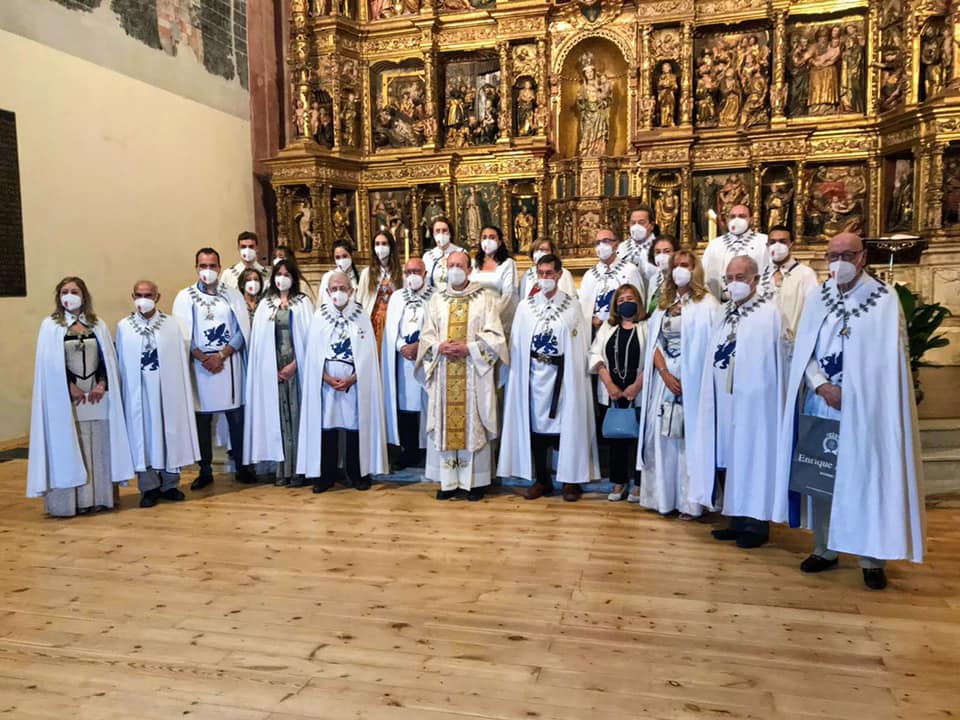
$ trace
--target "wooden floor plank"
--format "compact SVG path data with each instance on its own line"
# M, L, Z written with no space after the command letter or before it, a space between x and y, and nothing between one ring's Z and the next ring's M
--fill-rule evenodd
M25 461L0 463L0 717L48 719L171 718L249 720L602 720L641 717L673 719L906 718L947 717L960 702L960 510L947 507L929 512L929 562L890 564L890 589L874 594L864 588L854 558L843 558L840 569L812 577L798 571L811 543L809 533L774 527L770 546L749 552L710 539L711 523L683 523L594 495L575 505L552 499L531 503L506 490L480 503L436 503L431 485L377 486L369 493L341 490L321 495L269 486L240 487L219 476L212 491L191 494L188 502L138 510L133 489L123 489L120 511L69 520L45 519L40 503L22 498Z

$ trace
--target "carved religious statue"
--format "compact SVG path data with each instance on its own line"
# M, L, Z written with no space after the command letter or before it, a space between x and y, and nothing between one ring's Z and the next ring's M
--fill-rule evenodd
M770 187L770 191L764 201L764 206L767 212L767 230L776 226L787 226L789 209L793 194L793 189L787 189L786 183L780 182L773 182Z
M654 205L655 216L660 227L660 233L677 237L677 220L680 210L680 200L675 186L668 186L656 199Z
M344 194L334 195L334 202L331 219L334 242L341 241L351 243L352 241L350 234L351 214L351 208L347 205L348 197Z
M369 16L370 20L376 20L400 16L400 15L415 14L419 12L419 0L369 0Z
M728 219L732 208L738 205L750 206L748 190L740 174L731 174L727 178L723 185L719 188L718 193L719 212L720 216L719 221L721 227L726 225Z
M349 147L358 147L358 122L359 116L358 112L359 102L354 92L347 92L342 102L341 113L341 141L344 146Z
M304 200L299 211L294 218L300 233L300 249L304 252L312 252L314 243L313 224L313 214L312 207L309 200Z
M474 247L479 245L481 232L483 225L483 214L477 196L477 189L471 186L465 199L463 208L468 247Z
M679 83L676 75L673 71L672 65L668 62L663 62L657 83L657 99L660 127L672 127L676 124L675 120L676 98L679 87Z
M897 160L896 165L896 171L887 220L887 229L892 232L910 230L913 224L913 174L911 160Z
M604 73L598 71L591 52L583 52L578 62L581 74L581 81L577 92L575 105L579 118L579 138L578 149L581 156L596 156L606 154L610 131L610 108L612 96L612 84Z
M930 98L942 90L944 77L943 56L943 39L936 25L931 22L924 26L921 37L921 50L920 57L923 69L923 78L925 97Z
M424 232L425 239L429 242L433 242L432 237L432 229L435 219L444 215L444 210L439 199L435 197L430 197L427 200L422 213L421 226Z
M520 207L520 210L514 220L514 233L518 246L522 252L527 252L531 248L534 240L534 232L536 225L536 219L528 210L527 204L523 203Z
M837 25L830 29L823 27L818 30L816 36L816 44L810 56L808 113L812 115L823 115L835 112L840 102L839 64L841 56L840 29Z
M537 128L537 103L536 92L533 82L529 79L523 79L517 92L515 106L515 120L516 136L530 136L535 135Z

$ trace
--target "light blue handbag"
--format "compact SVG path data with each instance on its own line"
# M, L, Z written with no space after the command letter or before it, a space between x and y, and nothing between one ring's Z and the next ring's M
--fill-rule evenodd
M639 435L638 409L631 404L629 407L623 408L612 406L608 407L602 424L602 434L605 439L637 439Z

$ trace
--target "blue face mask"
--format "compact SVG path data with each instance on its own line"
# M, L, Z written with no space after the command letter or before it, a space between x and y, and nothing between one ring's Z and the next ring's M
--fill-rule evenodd
M621 317L625 319L632 319L637 316L638 308L638 304L634 302L629 301L621 303L618 307L618 311Z

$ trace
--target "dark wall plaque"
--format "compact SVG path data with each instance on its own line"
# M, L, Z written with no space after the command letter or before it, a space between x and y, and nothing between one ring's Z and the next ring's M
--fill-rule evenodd
M11 112L0 110L0 296L26 296L26 291L23 228L15 114Z

